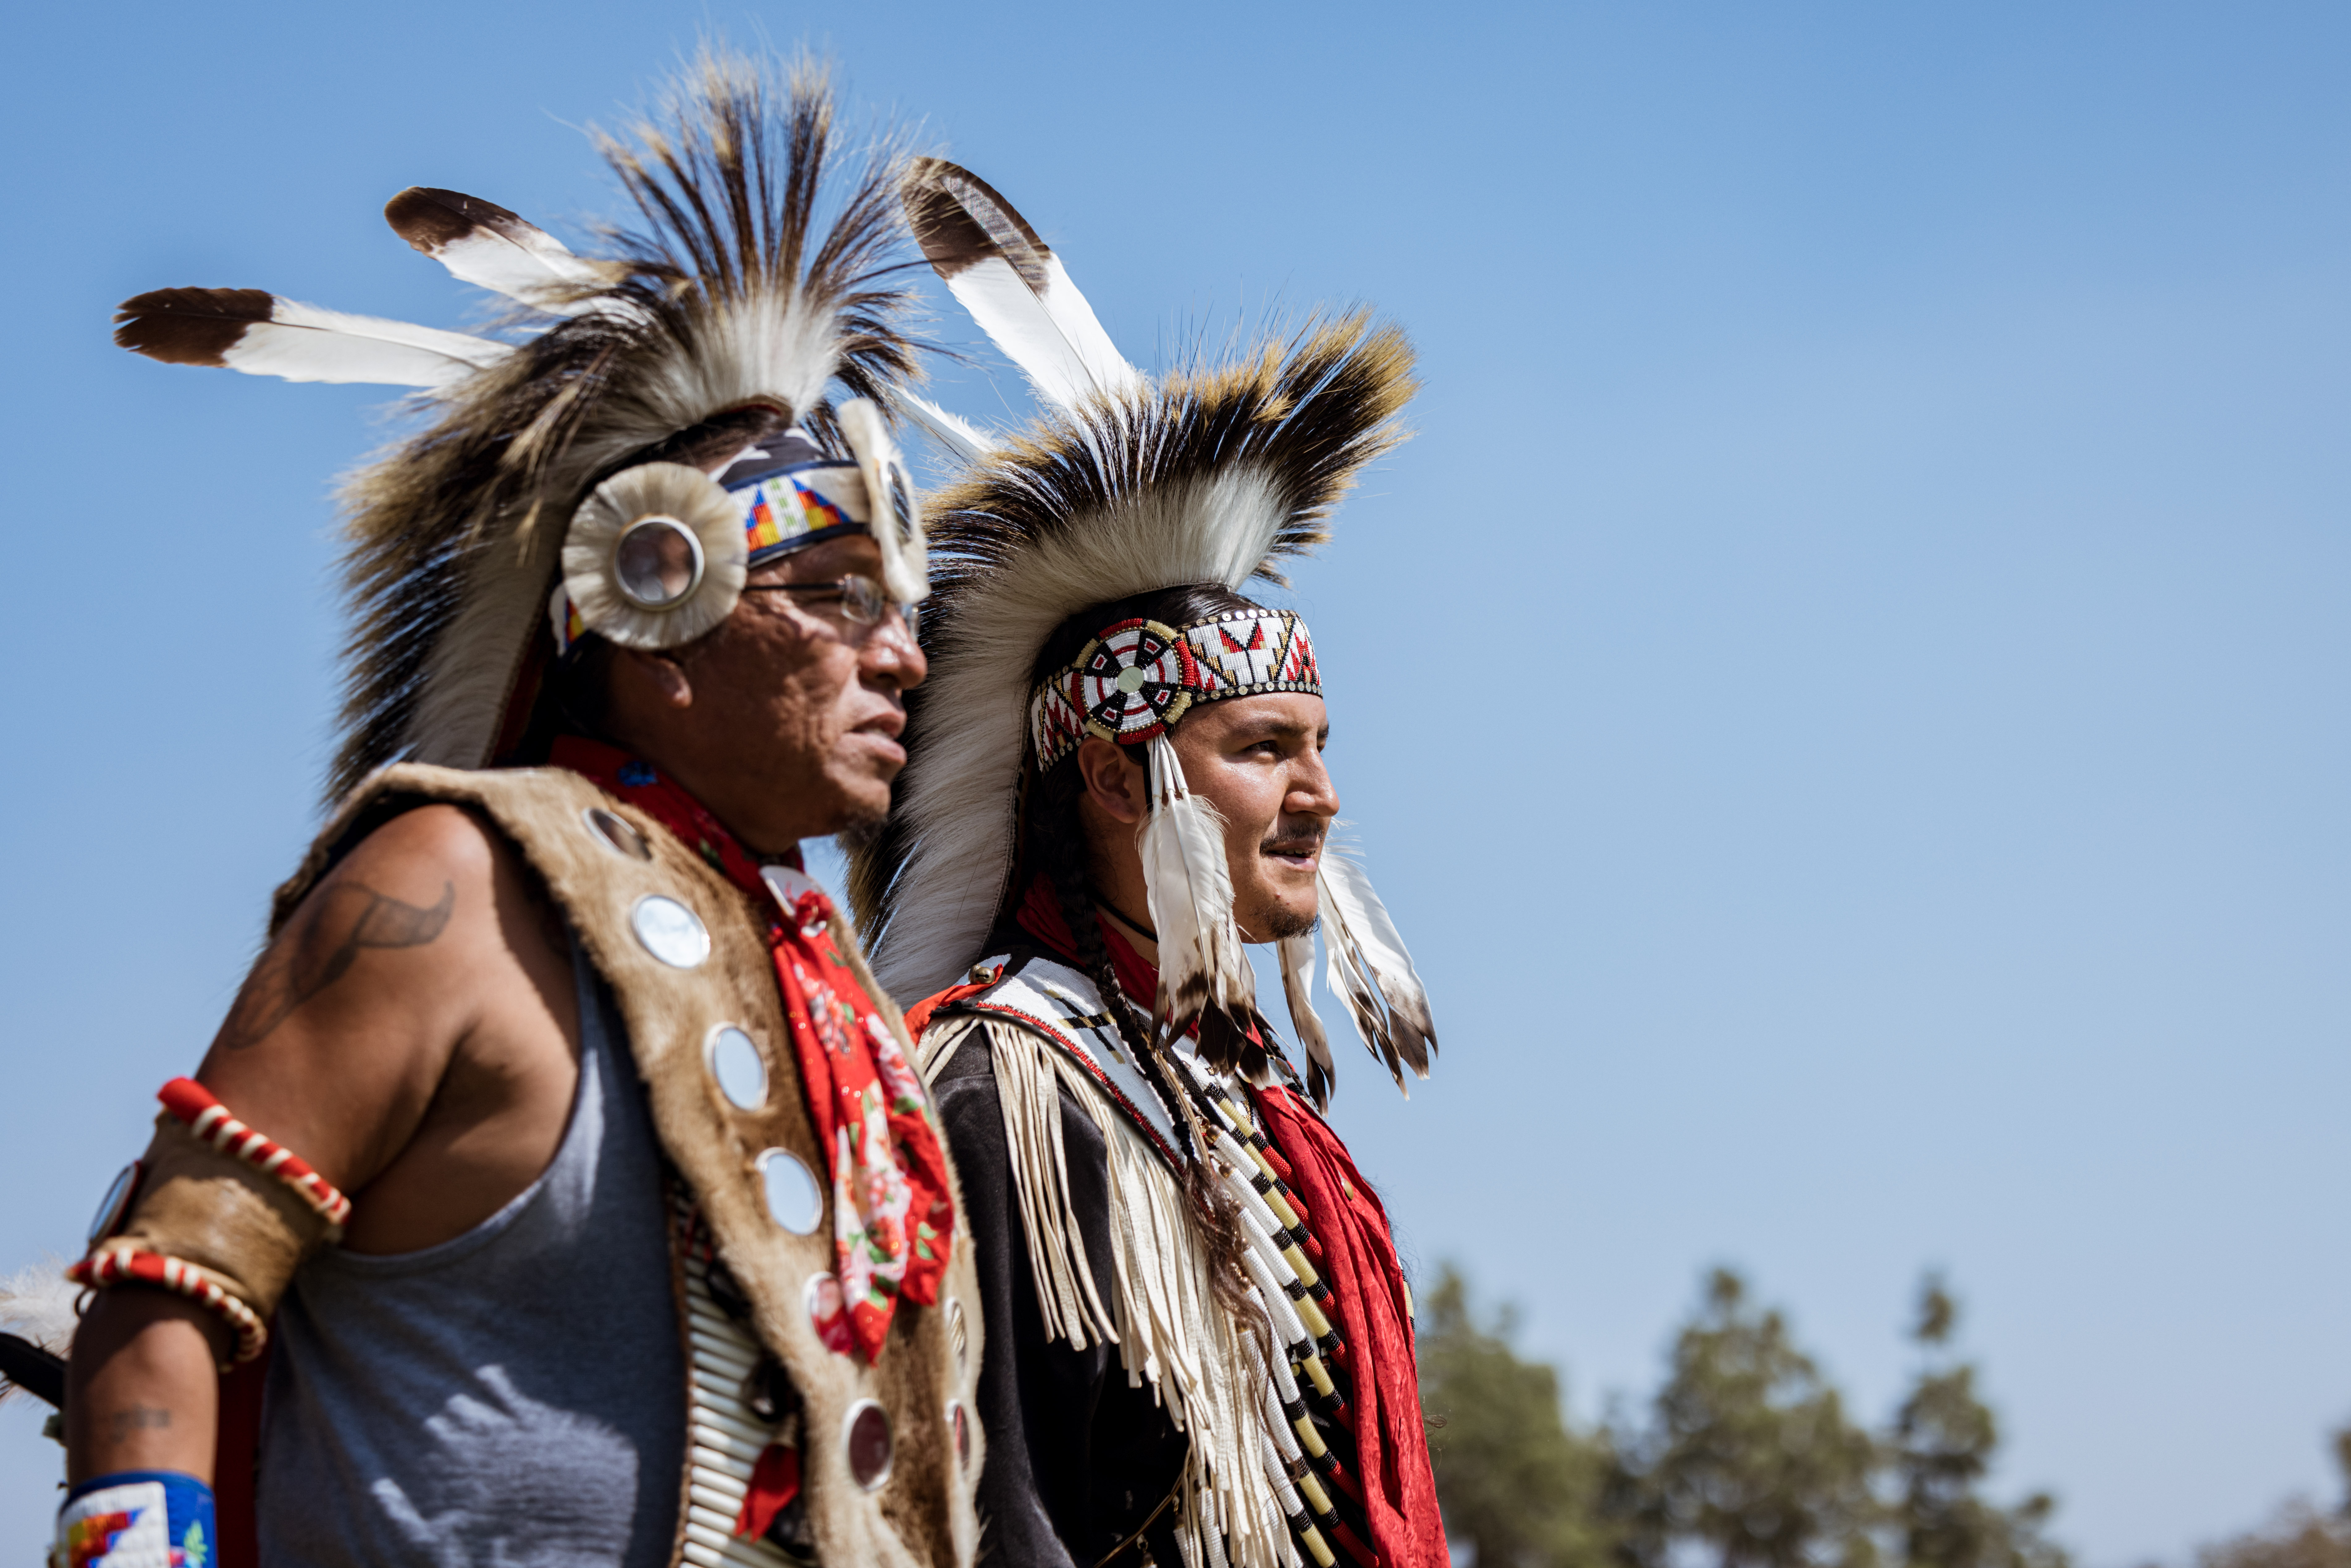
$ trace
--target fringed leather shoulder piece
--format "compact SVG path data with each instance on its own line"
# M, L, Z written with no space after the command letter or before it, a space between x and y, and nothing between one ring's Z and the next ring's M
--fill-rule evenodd
M801 1478L821 1561L916 1568L968 1568L978 1545L974 1500L985 1444L972 1410L983 1348L977 1284L968 1246L957 1245L937 1307L901 1302L875 1364L830 1349L810 1316L809 1286L835 1267L829 1212L803 1235L778 1223L767 1207L761 1156L784 1150L813 1172L829 1168L815 1141L764 935L764 917L739 890L648 816L565 769L460 770L407 764L381 770L343 804L297 875L277 894L280 918L363 834L402 810L437 801L481 810L521 852L559 906L618 1003L660 1141L746 1298L759 1343L781 1361L800 1396ZM757 1109L742 1109L720 1091L707 1047L728 1026L747 1033L759 1051L769 1092ZM847 1449L852 1423L867 1399L886 1413L893 1459L886 1478L868 1491L853 1477ZM663 942L661 932L699 932L701 941Z
M1237 591L1254 578L1281 585L1280 562L1325 542L1332 512L1364 467L1403 438L1397 417L1416 388L1412 351L1401 330L1360 314L1324 321L1228 364L1197 367L1127 393L1060 411L981 457L926 510L934 566L923 631L930 676L909 695L908 758L886 826L853 855L851 892L883 983L902 998L935 992L964 970L995 920L1011 863L1031 664L1055 625L1092 603L1188 582L1217 582Z

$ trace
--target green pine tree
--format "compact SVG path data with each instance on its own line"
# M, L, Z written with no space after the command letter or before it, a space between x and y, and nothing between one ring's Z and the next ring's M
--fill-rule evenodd
M2351 1426L2333 1434L2334 1455L2342 1474L2345 1494L2342 1503L2331 1513L2320 1513L2305 1501L2289 1503L2268 1527L2204 1549L2199 1554L2199 1568L2351 1568Z
M1615 1469L1606 1434L1577 1430L1565 1417L1558 1374L1552 1366L1520 1360L1511 1346L1516 1317L1507 1307L1483 1325L1474 1316L1463 1278L1448 1265L1419 1311L1417 1354L1440 1503L1450 1539L1475 1546L1479 1568L1613 1568L1612 1548L1621 1532L1607 1516L1603 1500Z
M2042 1534L2056 1505L2049 1493L2037 1493L2007 1510L1987 1500L1979 1491L2000 1441L1996 1419L1976 1391L1976 1368L1954 1360L1950 1344L1957 1322L1957 1306L1940 1280L1931 1275L1921 1283L1917 1321L1911 1334L1927 1362L1896 1415L1886 1445L1894 1482L1900 1490L1891 1518L1896 1544L1908 1568L2067 1568L2067 1555Z
M1879 1560L1873 1532L1881 1513L1871 1486L1880 1450L1870 1435L1847 1418L1841 1396L1794 1343L1781 1312L1755 1309L1740 1275L1721 1268L1710 1274L1698 1312L1677 1338L1667 1383L1656 1396L1651 1428L1620 1443L1636 1456L1628 1473L1632 1556L1644 1568L1685 1563L1696 1548L1724 1568L1870 1568Z

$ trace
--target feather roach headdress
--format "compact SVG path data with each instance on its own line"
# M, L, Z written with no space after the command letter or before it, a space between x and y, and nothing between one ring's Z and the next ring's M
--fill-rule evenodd
M1401 438L1396 419L1414 389L1411 350L1400 331L1357 316L1325 319L1233 360L1148 380L1122 358L1054 253L997 193L966 170L929 158L910 167L905 202L917 240L950 290L1036 388L1042 417L1026 432L995 438L901 391L895 401L965 465L928 509L935 576L922 634L931 673L910 696L909 755L887 823L852 854L852 888L882 983L902 998L924 996L960 979L1017 895L1021 790L1091 733L1148 747L1152 807L1140 846L1160 955L1160 1021L1176 1029L1212 1008L1239 1018L1254 1009L1253 974L1238 933L1220 823L1189 790L1166 733L1193 703L1267 691L1320 690L1310 640L1294 614L1255 607L1182 628L1136 619L1101 628L1072 664L1036 685L1031 669L1056 627L1094 605L1184 584L1286 586L1279 563L1326 541L1330 514L1361 469ZM1434 1036L1425 989L1361 868L1325 850L1318 892L1332 988L1401 1084L1405 1063L1425 1077ZM1326 1094L1332 1063L1308 996L1312 934L1280 944L1285 990L1318 1100Z
M118 314L118 343L166 362L220 366L297 381L383 382L417 388L425 424L347 485L350 603L342 737L329 784L337 795L392 759L478 768L507 755L526 728L546 663L587 631L637 647L675 646L718 623L758 560L847 528L881 539L891 596L907 602L924 596L923 547L910 487L872 402L913 373L912 346L893 321L905 297L883 282L904 229L897 194L904 160L886 148L836 182L831 98L820 73L803 66L780 84L746 59L708 53L628 139L598 138L640 221L601 257L583 257L502 206L446 190L411 188L392 199L385 217L417 249L514 305L504 337L483 337L324 310L253 289L172 288L131 298Z

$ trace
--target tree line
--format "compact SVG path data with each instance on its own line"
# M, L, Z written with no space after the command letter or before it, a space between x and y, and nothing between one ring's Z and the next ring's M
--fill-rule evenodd
M2073 1568L2069 1554L2050 1531L2057 1501L2045 1490L2003 1503L1987 1495L1986 1480L2000 1443L1999 1422L1980 1394L1978 1368L1956 1353L1956 1302L1939 1278L1922 1281L1910 1334L1921 1368L1886 1423L1865 1426L1793 1337L1783 1313L1757 1302L1744 1278L1727 1268L1709 1272L1694 1312L1677 1333L1664 1380L1644 1410L1586 1427L1567 1416L1555 1368L1519 1357L1512 1312L1477 1313L1461 1274L1447 1267L1418 1318L1422 1395L1448 1536L1482 1568ZM2351 1568L2351 1427L2334 1438L2346 1496L2335 1512L2293 1504L2267 1527L2201 1550L2196 1568Z

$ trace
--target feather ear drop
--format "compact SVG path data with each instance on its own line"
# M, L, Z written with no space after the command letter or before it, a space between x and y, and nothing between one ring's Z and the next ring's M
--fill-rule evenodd
M844 401L837 412L838 420L855 456L866 487L871 530L883 556L883 584L891 598L900 604L914 604L927 596L929 589L926 543L912 483L879 408L868 399Z
M1311 979L1314 953L1314 939L1311 931L1281 938L1277 946L1281 979L1292 1027L1309 1060L1308 1073L1310 1092L1318 1110L1326 1110L1336 1075L1326 1031L1311 1001Z
M747 572L741 506L705 472L684 465L651 462L625 470L599 485L575 514L562 549L563 586L584 627L624 646L646 650L676 647L715 628L735 608Z
M1155 1023L1170 1036L1181 1033L1212 1004L1237 1019L1255 1007L1254 975L1233 917L1233 893L1220 818L1212 807L1189 790L1179 758L1163 732L1150 739L1147 749L1150 810L1139 839L1151 920L1158 935L1158 981Z
M1427 996L1395 925L1362 868L1325 844L1316 874L1322 922L1329 944L1328 980L1334 994L1345 1002L1367 1049L1386 1063L1400 1089L1405 1088L1403 1068L1407 1063L1418 1077L1427 1078L1429 1059L1437 1045Z

